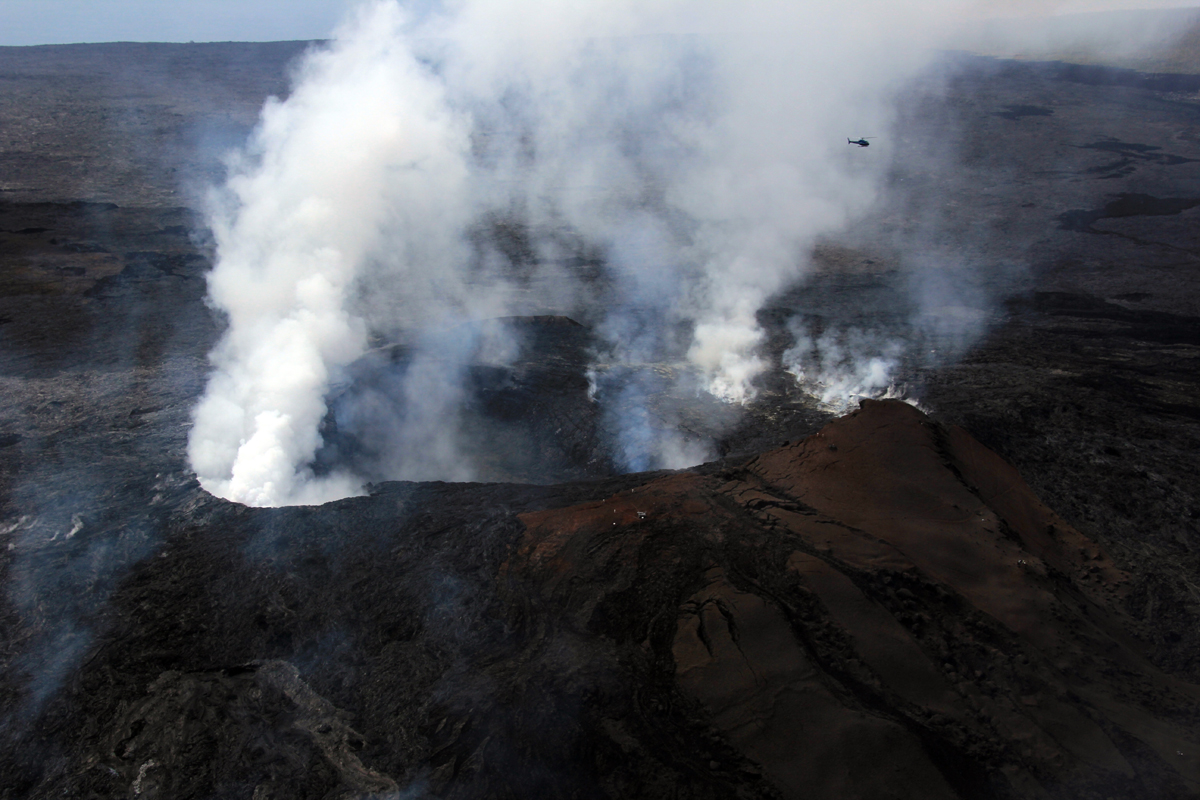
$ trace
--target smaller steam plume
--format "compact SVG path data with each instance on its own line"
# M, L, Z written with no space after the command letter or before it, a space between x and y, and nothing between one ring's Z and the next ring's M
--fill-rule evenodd
M896 384L896 375L906 348L905 343L878 333L851 328L840 330L828 329L815 336L794 319L789 326L796 344L783 353L784 369L794 375L798 383L827 407L840 413L855 407L863 398L901 397L903 392Z

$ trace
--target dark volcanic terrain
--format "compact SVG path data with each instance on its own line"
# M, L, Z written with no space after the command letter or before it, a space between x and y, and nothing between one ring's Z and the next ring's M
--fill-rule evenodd
M489 797L1180 798L1200 796L1200 200L1200 79L952 56L902 99L898 130L862 153L891 163L888 191L871 217L816 248L814 273L761 310L775 367L737 420L665 391L647 406L723 456L695 470L620 475L584 375L592 333L587 309L551 308L511 323L529 332L521 361L471 369L474 419L496 439L487 483L376 483L369 495L316 507L255 510L214 498L199 488L183 455L190 419L222 321L203 303L211 250L199 214L205 185L221 177L221 154L249 133L265 96L287 92L287 66L305 43L0 48L0 670L0 798L182 798ZM900 376L921 407L880 400L836 420L781 368L795 318L814 331L856 328L908 341ZM317 467L371 463L370 443L330 417ZM405 353L403 343L380 343L339 393L374 385Z

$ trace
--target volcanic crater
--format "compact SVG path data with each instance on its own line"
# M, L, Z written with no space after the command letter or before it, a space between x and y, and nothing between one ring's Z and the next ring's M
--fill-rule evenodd
M369 414L393 414L388 382L413 364L408 343L381 342L331 391L317 471L350 467L374 483L365 495L313 507L252 509L203 492L185 461L187 429L223 322L203 301L212 252L188 189L220 175L219 144L245 137L266 95L286 93L286 67L306 43L0 48L0 192L0 571L6 591L0 604L0 797L646 797L1180 798L1200 796L1200 539L1195 454L1200 451L1200 253L1194 240L1200 109L1193 78L1166 81L1117 70L947 56L933 86L910 89L891 148L889 190L870 218L817 247L811 278L771 299L759 313L771 367L744 413L690 432L714 457L694 469L640 471L623 461L588 391L620 390L627 375L601 368L592 321L565 309L492 323L520 332L519 357L468 363L466 441L483 428L495 441L479 443L482 482L390 481ZM922 406L871 399L843 417L816 402L784 367L799 323L811 334L861 328L911 343L896 372ZM916 240L958 266L964 292L952 300L911 291L922 276L897 253ZM685 429L702 398L642 380L662 426ZM670 361L623 368L657 375Z

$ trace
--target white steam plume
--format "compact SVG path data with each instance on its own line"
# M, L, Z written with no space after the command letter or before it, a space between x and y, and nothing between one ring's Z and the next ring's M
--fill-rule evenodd
M195 416L188 454L202 484L212 493L254 506L317 503L358 492L353 476L334 475L315 480L306 468L320 444L318 426L326 410L324 395L332 376L364 351L366 332L363 322L350 311L349 300L368 261L381 258L380 245L389 243L384 231L412 232L404 241L414 246L392 250L393 269L416 272L417 295L440 282L438 268L456 253L453 244L466 204L462 189L466 175L467 130L444 103L441 86L414 57L402 34L402 14L394 3L379 3L363 7L340 32L330 47L305 59L290 98L267 103L255 137L224 189L214 197L210 222L217 244L217 263L209 277L210 301L228 317L228 330L211 357L215 370Z
M367 331L417 330L538 308L590 293L561 289L573 277L562 264L562 241L577 241L605 255L612 290L604 332L619 358L671 357L673 347L710 393L731 402L749 401L765 364L757 351L764 336L755 315L767 297L803 276L812 244L824 232L840 227L872 203L887 161L881 152L848 148L842 137L886 133L891 117L889 94L923 65L935 30L962 1L901 4L872 0L851 4L708 0L525 0L458 0L407 24L395 0L364 3L330 46L305 60L288 100L269 103L248 153L214 204L212 223L219 251L209 288L213 304L228 315L230 329L211 358L216 369L196 414L188 455L206 489L256 506L317 502L357 491L354 476L311 474L329 384L364 350ZM521 220L541 257L518 294L496 263L472 261L466 235L487 213ZM463 401L452 385L462 364L448 365L435 393L407 384L401 394L451 405ZM470 473L449 447L437 455L446 478ZM400 434L398 463L420 457L420 439ZM454 419L454 409L422 408L411 419ZM684 457L660 453L653 464ZM430 370L409 370L415 381Z

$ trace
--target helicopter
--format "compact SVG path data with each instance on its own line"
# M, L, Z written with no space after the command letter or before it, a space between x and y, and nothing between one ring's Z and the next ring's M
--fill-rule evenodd
M848 137L848 144L852 144L857 145L861 147L868 147L869 143L868 139L875 137L863 137L858 140L850 140Z

